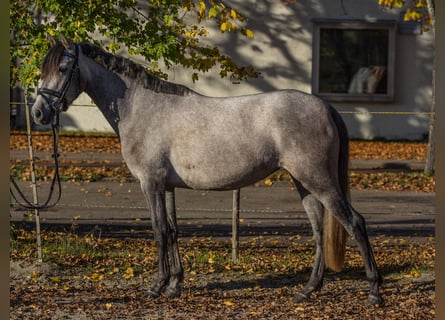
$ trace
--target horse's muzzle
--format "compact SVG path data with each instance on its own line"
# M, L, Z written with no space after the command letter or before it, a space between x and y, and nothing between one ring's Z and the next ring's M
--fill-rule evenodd
M31 110L31 114L35 123L39 125L45 125L50 123L52 118L52 113L51 108L45 107L47 106L38 105L34 105Z

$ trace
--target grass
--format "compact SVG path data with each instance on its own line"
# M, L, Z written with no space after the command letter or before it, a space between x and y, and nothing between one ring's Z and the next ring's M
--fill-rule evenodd
M268 273L272 272L293 273L311 268L314 252L313 242L296 237L284 238L267 238L258 237L246 239L240 243L240 259L234 264L231 259L231 240L214 240L210 238L193 238L180 241L180 248L182 259L186 272L206 274L231 271L242 274L251 273ZM152 239L116 238L101 238L97 227L84 236L71 231L67 232L58 232L42 231L42 249L45 261L54 264L58 269L63 270L75 268L78 272L87 273L100 267L108 271L117 268L121 270L132 266L136 272L154 272L157 268L157 258L155 244ZM400 272L408 273L420 270L432 270L434 266L434 245L432 240L430 244L413 244L397 239L388 240L383 242L377 238L373 244L376 254L388 268L392 265L398 266L403 265L408 266ZM10 240L11 259L30 261L36 259L35 232L30 232L12 225ZM347 268L354 268L362 265L361 257L354 246L348 246L347 257Z

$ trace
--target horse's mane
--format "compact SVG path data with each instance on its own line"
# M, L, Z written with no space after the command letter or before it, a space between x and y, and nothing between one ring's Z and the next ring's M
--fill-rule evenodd
M144 88L163 93L178 95L187 95L193 93L194 91L182 85L169 82L158 78L148 73L144 67L128 59L109 53L97 46L90 43L85 42L79 44L83 54L109 70L119 74L136 80L141 82ZM57 44L48 51L41 68L42 78L55 72L56 72L58 64L63 53L64 49L63 45L58 41Z

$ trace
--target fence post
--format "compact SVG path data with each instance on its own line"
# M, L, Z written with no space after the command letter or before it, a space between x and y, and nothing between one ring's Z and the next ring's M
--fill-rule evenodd
M235 262L238 260L239 238L239 228L240 206L240 189L235 189L237 190L233 190L233 198L232 219L232 261Z
M34 205L38 206L38 200L37 187L35 173L35 169L34 156L32 142L32 134L31 125L30 112L28 102L28 88L25 88L25 110L27 130L28 141L29 155L31 171L31 179L32 183L33 197ZM42 263L43 259L42 258L42 245L41 241L40 218L40 213L38 208L34 209L36 228L37 255L38 262Z

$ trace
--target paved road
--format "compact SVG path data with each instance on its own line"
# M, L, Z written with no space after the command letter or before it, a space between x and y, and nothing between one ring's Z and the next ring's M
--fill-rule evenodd
M62 199L57 206L40 213L43 228L52 228L68 230L75 224L79 231L90 232L96 225L100 227L103 236L111 234L115 236L145 236L151 229L150 218L138 183L122 183L111 181L88 183L63 183ZM363 214L368 224L368 230L371 235L391 235L405 237L434 237L435 211L433 193L352 190L352 202L357 211ZM240 228L241 236L276 235L311 235L310 225L299 200L297 193L284 181L270 186L248 187L241 190L241 219ZM231 229L232 192L215 192L178 189L176 193L176 204L181 236L197 236L230 237ZM15 207L11 207L11 221L24 221L28 215L28 211ZM38 186L41 199L46 196L48 183ZM31 196L31 190L29 182L19 182L20 186Z

